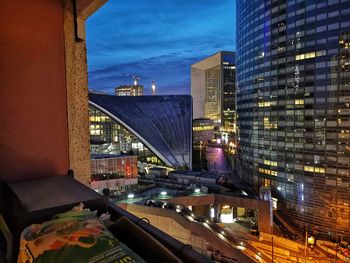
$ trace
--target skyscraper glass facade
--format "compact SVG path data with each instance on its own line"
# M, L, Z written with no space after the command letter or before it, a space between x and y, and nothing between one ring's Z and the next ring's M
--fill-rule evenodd
M257 187L270 186L274 197L278 199L278 211L300 229L306 228L328 238L336 238L340 235L350 239L350 162L350 39L350 0L307 1L291 0L239 0L237 4L237 52L236 56L237 74L237 105L239 132L238 173L244 181Z
M225 131L236 131L236 93L235 60L235 56L233 52L232 54L228 55L224 54L222 57L222 67L223 85L222 108L222 125Z

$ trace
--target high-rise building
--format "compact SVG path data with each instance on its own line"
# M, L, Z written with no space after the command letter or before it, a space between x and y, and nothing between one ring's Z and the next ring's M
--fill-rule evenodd
M278 211L300 229L307 229L328 238L350 237L350 71L350 0L308 1L264 0L258 1L242 0L237 2L237 105L239 132L238 173L244 180L257 188L263 186L271 187L272 196L278 199Z
M214 121L215 125L221 127L228 131L234 131L236 114L235 109L235 53L233 52L221 51L191 66L191 94L193 97L193 115L194 119L208 118Z
M118 96L141 96L143 95L143 91L144 89L143 85L135 84L137 85L125 85L119 86L115 88L115 95Z

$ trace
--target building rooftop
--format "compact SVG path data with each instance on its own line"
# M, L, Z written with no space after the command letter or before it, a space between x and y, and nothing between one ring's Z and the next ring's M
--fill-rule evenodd
M196 68L201 70L205 70L209 68L213 67L213 65L220 65L222 62L224 57L225 60L228 59L230 63L234 64L235 56L235 52L231 51L219 51L215 53L191 65L191 67Z

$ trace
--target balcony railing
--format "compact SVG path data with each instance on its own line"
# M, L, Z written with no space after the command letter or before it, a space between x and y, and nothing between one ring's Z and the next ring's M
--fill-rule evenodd
M111 222L124 218L136 228L141 228L137 233L145 232L168 250L176 257L185 262L211 262L208 258L194 250L188 245L182 243L151 225L145 221L133 215L109 201L108 197L99 195L95 191L73 179L71 176L57 176L43 179L12 183L2 183L0 189L0 196L2 201L5 196L8 202L1 202L0 207L0 211L4 216L6 223L9 227L13 237L13 245L12 258L15 259L18 254L20 232L27 226L34 223L41 223L52 218L53 215L64 212L70 209L74 206L82 202L92 210L97 210L99 215L109 211L111 218ZM147 247L141 240L137 245ZM132 240L138 240L139 236L133 236ZM133 235L132 231L127 234Z

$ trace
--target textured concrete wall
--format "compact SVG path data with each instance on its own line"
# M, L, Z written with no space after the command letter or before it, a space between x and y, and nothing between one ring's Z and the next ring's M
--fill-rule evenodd
M210 205L197 205L199 206L194 206L193 205L192 210L195 214L204 216L208 218L210 218Z
M193 98L193 119L204 118L205 116L205 105L206 95L205 82L205 78L204 71L191 67L191 94Z
M0 155L1 159L0 172L0 180L9 181L25 180L49 176L63 175L67 172L69 160L68 151L67 102L65 68L65 51L63 31L62 0L43 0L37 1L17 0L15 1L1 1L0 14L0 96L1 100L0 111Z
M147 218L153 226L157 227L157 228L185 244L191 244L191 232L175 222L175 221L170 218L139 212L131 212L136 216L142 218Z
M85 41L76 42L75 37L74 24L73 1L71 0L63 0L64 16L64 33L65 47L66 69L67 100L68 106L68 121L69 143L69 168L74 170L75 178L86 184L90 181L90 165L89 124L88 101L87 59L86 58L86 45Z
M191 94L193 98L193 119L201 118L205 118L206 91L206 70L216 67L220 71L221 57L221 53L217 53L203 60L196 63L191 66Z
M144 206L135 205L127 204L120 205L129 212L140 218L147 218L150 222L150 224L176 239L185 244L189 244L195 249L202 252L206 251L206 242L200 235L198 231L194 231L190 226L189 228L188 222L182 217L176 214L175 212L164 209L157 208Z
M157 208L141 206L131 205L127 204L125 207L128 211L140 218L146 218L150 221L151 225L156 227L162 231L175 238L181 242L185 244L191 244L191 235L192 235L190 230L185 228L179 224L174 220L166 214L167 210L157 209Z

